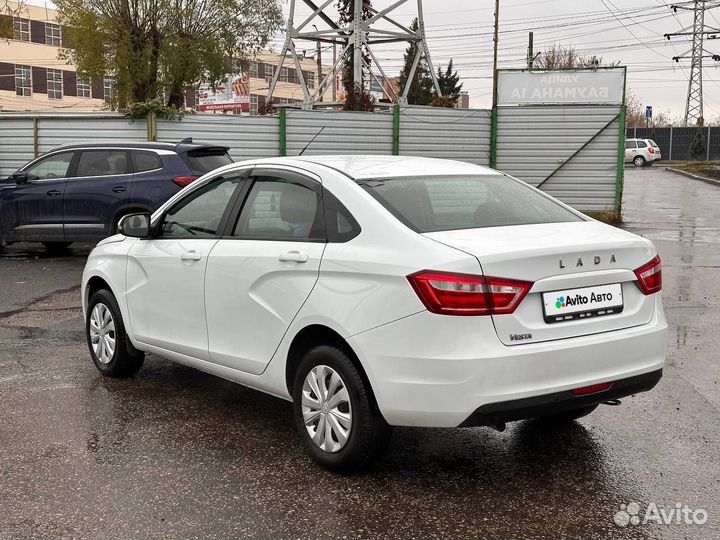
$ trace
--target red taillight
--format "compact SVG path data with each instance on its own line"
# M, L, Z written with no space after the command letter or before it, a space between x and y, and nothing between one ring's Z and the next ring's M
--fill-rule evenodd
M571 393L578 396L586 395L595 393L605 391L611 388L613 383L609 382L607 383L602 383L584 387L579 388L571 390Z
M190 184L194 181L200 177L198 176L178 176L173 178L173 182L179 186L184 187Z
M648 147L648 151L650 154L654 154L655 152L654 148L652 147Z
M426 270L407 276L407 278L420 299L430 312L441 314L454 315L479 315L508 314L514 311L532 286L530 282L520 281L491 277L431 271Z
M655 256L651 261L635 270L633 270L638 280L638 285L643 294L648 295L661 291L662 286L662 281L661 260L659 256Z

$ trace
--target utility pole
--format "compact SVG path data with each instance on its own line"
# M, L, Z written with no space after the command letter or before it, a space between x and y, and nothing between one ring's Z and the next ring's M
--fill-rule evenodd
M316 44L316 52L317 74L317 78L316 80L318 85L322 80L322 60L321 56L322 52L321 46L321 42L318 40ZM319 103L323 101L323 93L320 93L318 99ZM311 25L314 27L316 32L320 32L315 24Z
M672 58L677 64L681 60L690 59L690 70L685 112L685 125L695 125L704 121L703 106L703 87L702 83L703 67L703 58L710 58L716 62L720 61L720 55L712 53L704 48L703 42L705 35L714 40L720 33L720 29L705 24L705 11L720 6L720 0L694 0L693 5L681 4L669 6L673 11L684 10L693 11L693 24L674 33L664 34L668 40L676 36L689 36L692 41L690 49L681 55Z
M532 70L533 66L534 59L533 40L534 35L531 30L528 37L528 45L527 66L528 70Z
M493 47L493 90L492 103L494 108L497 104L497 98L498 60L498 50L499 28L499 12L500 4L499 0L495 0L494 40Z

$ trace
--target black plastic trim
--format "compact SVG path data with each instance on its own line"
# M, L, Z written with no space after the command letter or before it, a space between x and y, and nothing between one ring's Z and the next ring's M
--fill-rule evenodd
M515 400L493 403L484 405L475 410L459 427L469 427L495 425L507 422L543 416L585 407L620 398L652 389L658 382L662 376L662 369L629 378L613 381L613 386L608 390L582 396L575 396L570 390Z

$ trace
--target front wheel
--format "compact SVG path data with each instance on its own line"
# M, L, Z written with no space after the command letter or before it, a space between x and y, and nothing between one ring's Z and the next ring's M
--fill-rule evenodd
M324 467L335 472L347 473L362 468L383 453L388 444L391 428L381 416L369 387L352 361L344 351L332 346L317 346L309 351L302 360L295 377L293 389L293 405L297 428L308 452L314 460Z
M141 369L144 359L144 353L135 349L129 341L126 334L120 310L116 300L111 292L105 289L94 292L89 301L86 322L86 331L87 341L91 357L97 369L105 376L118 378L131 376Z
M644 166L646 162L644 158L641 156L636 156L633 160L633 162L636 167L640 167Z

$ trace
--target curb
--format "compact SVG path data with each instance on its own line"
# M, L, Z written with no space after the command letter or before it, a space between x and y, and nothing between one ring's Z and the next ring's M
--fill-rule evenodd
M697 180L716 186L720 186L720 180L713 179L706 177L687 172L676 168L666 167L665 170L680 175Z

